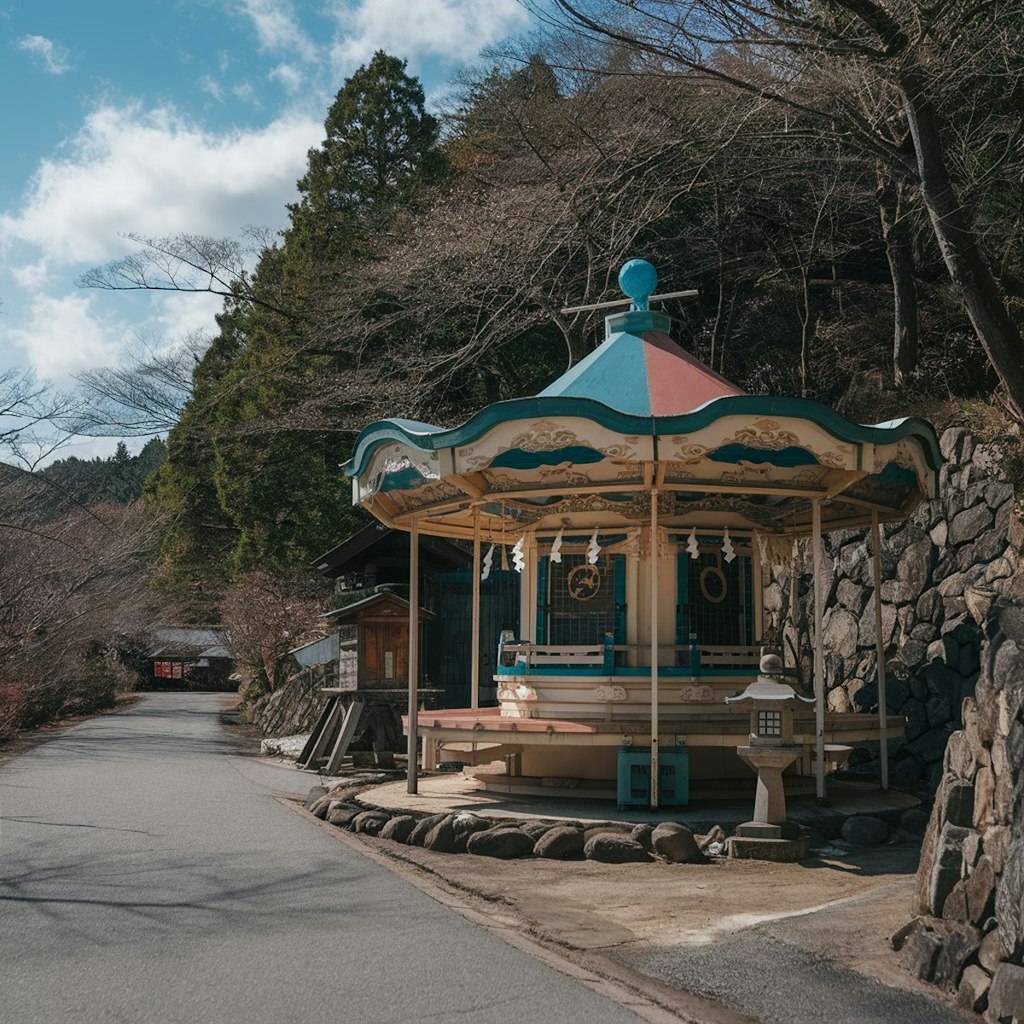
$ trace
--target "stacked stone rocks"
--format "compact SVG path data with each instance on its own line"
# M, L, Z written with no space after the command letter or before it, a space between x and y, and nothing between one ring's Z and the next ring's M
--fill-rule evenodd
M886 700L888 712L906 717L906 736L890 747L890 772L894 781L925 782L934 790L942 776L942 757L951 732L964 724L961 717L964 698L973 695L978 676L982 621L999 587L1014 576L1020 560L1019 524L1014 515L1013 489L1002 473L997 447L976 442L965 430L951 427L939 442L945 462L940 474L940 498L922 505L908 522L882 528L882 626L887 665ZM845 532L828 538L833 570L823 623L829 709L877 713L875 600L869 539L865 532ZM790 581L784 576L773 580L766 590L765 605L770 624L786 623L784 633L787 661L796 656L806 683L810 682L810 576L801 578L797 622L788 614ZM851 766L877 767L877 749L866 746L851 758Z
M943 762L943 772L923 846L913 910L919 916L895 940L908 967L922 978L956 991L960 1005L985 1014L992 1022L1024 1021L1024 702L1024 578L1009 578L987 612L977 693L963 702L963 729L951 734Z
M246 709L246 715L266 736L280 736L311 732L329 698L320 692L325 683L322 677L311 671L306 670L295 674L273 692L265 695L250 703Z
M562 860L591 860L606 863L641 863L661 860L670 863L704 863L721 848L724 835L716 825L706 836L696 837L689 827L675 822L655 825L606 822L589 825L574 821L503 819L486 818L466 812L420 816L393 812L356 801L356 794L384 779L369 774L345 781L329 791L319 785L310 790L304 808L336 827L442 853L466 853L501 859L515 859L532 856Z

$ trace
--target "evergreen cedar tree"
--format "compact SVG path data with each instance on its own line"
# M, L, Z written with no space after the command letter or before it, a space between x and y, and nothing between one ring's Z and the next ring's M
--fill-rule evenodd
M439 124L425 109L425 96L419 81L405 73L406 62L377 50L370 63L357 70L338 93L325 121L325 138L320 147L309 150L307 173L297 182L302 200L289 206L291 226L285 233L286 246L318 246L320 254L340 259L353 254L358 243L374 232L384 228L397 209L411 201L422 186L440 182L448 172L447 160L438 146Z
M57 502L63 498L62 492L69 494L77 501L86 504L107 501L128 504L142 497L145 480L162 465L166 457L167 446L160 438L153 438L146 443L137 455L131 455L124 441L118 442L114 455L106 458L96 457L88 461L74 456L54 461L41 471L41 475L57 483L60 489L52 495Z
M307 171L297 184L302 199L289 207L289 223L278 244L263 250L250 284L255 295L273 295L272 305L297 312L290 318L255 303L229 299L217 319L220 333L194 371L194 393L168 439L168 459L148 484L148 497L179 512L162 548L169 578L184 591L213 596L236 571L304 565L363 522L350 505L350 486L339 470L352 438L337 432L288 427L288 414L306 399L317 380L349 369L344 353L318 351L310 346L304 317L310 317L321 292L341 281L369 256L371 242L425 185L437 184L449 174L448 162L438 145L439 124L426 110L422 85L405 71L405 62L379 51L346 81L327 114L324 143L309 151Z

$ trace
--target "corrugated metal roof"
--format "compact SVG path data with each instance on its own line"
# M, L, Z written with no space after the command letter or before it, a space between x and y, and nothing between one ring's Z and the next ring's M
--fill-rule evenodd
M309 667L334 662L339 658L340 648L340 641L339 634L335 632L324 638L306 644L294 649L289 652L302 667Z
M147 658L205 658L232 659L234 654L230 647L230 637L226 630L214 627L164 627L152 631L150 638L152 648Z

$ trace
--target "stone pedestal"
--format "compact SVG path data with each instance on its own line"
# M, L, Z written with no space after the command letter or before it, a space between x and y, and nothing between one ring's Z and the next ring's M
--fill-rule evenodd
M738 746L737 755L757 773L757 781L754 814L751 824L779 825L786 820L785 794L782 772L801 755L802 748L795 745L773 746Z
M786 821L786 806L782 772L801 756L802 747L794 745L767 745L738 746L737 752L741 759L757 772L757 784L753 819L737 827L735 837L728 842L728 849L730 857L773 860L796 860L806 855L807 845L805 840L792 840L783 838L781 825Z
M732 859L752 859L781 862L795 862L806 858L809 854L809 844L806 838L793 839L769 838L758 838L736 835L727 839L727 854Z

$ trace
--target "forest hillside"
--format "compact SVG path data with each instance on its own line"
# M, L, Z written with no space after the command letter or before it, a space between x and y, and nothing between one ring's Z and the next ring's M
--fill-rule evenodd
M1013 456L1024 399L1024 141L1022 135L1024 8L1020 3L860 3L664 2L643 5L557 0L536 10L541 29L453 82L445 110L428 111L422 86L400 56L378 52L339 88L279 235L249 231L241 242L192 233L163 238L137 237L123 257L87 273L83 286L110 290L158 288L223 296L217 334L179 354L91 372L82 382L88 430L113 436L156 437L134 458L124 450L103 463L67 459L31 476L62 487L62 506L26 501L22 521L92 522L97 501L131 521L106 534L140 560L136 607L159 606L165 618L246 628L247 608L314 608L327 597L310 561L365 523L340 469L362 425L384 415L453 426L489 402L533 394L592 350L602 337L602 311L564 311L617 298L617 268L631 256L656 264L662 292L696 290L696 297L665 302L677 342L748 392L813 397L866 424L916 413L1004 441ZM0 658L9 679L39 645L39 625L18 610L5 619ZM119 612L115 602L91 643L109 649ZM272 686L265 654L248 654L252 672Z

